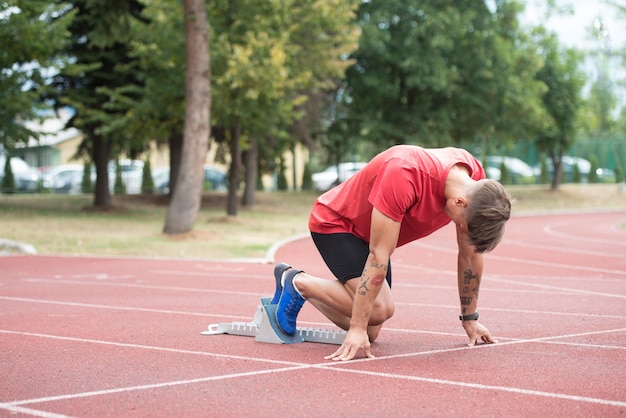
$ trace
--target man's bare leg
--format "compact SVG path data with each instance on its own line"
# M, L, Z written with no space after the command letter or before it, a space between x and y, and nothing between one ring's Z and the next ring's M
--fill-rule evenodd
M337 280L321 279L304 273L300 273L294 278L294 282L303 297L337 326L345 330L349 328L353 302L358 280L354 279L350 280L344 285ZM384 321L392 316L394 311L394 303L389 286L386 282L379 294L371 316L370 326L368 328L368 335L372 343L377 337Z

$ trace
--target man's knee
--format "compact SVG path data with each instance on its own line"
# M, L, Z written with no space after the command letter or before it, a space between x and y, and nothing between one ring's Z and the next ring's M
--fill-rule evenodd
M375 305L370 317L369 325L379 325L383 323L387 320L392 317L395 311L395 305L393 301L387 302L377 302Z

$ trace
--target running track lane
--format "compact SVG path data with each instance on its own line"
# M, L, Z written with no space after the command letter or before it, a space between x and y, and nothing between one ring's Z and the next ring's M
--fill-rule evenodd
M626 212L521 217L510 220L505 240L486 260L479 305L482 321L500 342L468 349L458 318L453 228L447 228L421 241L399 248L393 258L396 311L372 349L377 358L338 363L323 360L336 346L308 343L288 345L258 344L254 338L224 335L204 336L199 333L212 323L251 320L261 297L273 294L272 265L242 262L84 257L16 256L0 257L0 370L3 380L0 390L0 416L263 416L290 415L311 416L622 416L626 411L626 393L622 382L626 369L626 232ZM310 240L305 238L281 246L274 257L313 274L329 277ZM333 327L307 303L299 319L300 326Z

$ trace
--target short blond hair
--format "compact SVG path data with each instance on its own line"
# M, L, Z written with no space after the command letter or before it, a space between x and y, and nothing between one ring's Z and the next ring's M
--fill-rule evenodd
M469 199L465 214L465 218L467 222L470 241L475 248L475 253L484 253L493 250L501 240L504 234L506 222L509 220L511 212L511 196L500 183L494 180L487 179L479 181Z

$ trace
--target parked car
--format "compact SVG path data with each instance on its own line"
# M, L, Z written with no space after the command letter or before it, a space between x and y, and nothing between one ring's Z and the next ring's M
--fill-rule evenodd
M81 165L61 165L50 168L43 176L43 187L57 193L63 193L76 194L81 193L81 188L83 179L84 167ZM95 181L95 173L92 174Z
M320 172L312 174L312 181L314 189L320 191L325 191L330 189L347 180L363 168L367 164L360 162L346 162L331 166Z
M498 169L500 172L503 163L510 175L512 184L526 184L534 182L534 172L532 167L519 158L504 156L487 156L487 172L496 180L501 181L501 173L491 169L492 168Z
M17 157L11 157L10 160L11 168L15 181L16 191L24 193L33 193L37 191L40 178L39 173L22 159ZM0 184L5 177L6 154L0 154Z
M581 174L581 182L587 182L591 168L591 162L581 157L563 156L562 159L562 170L563 176L561 180L563 182L574 182L574 167L577 167L580 174ZM600 182L615 180L615 174L613 170L606 168L596 168L596 174ZM554 169L553 166L552 159L546 157L546 163L551 179L553 176ZM537 163L533 168L537 177L541 172L541 163Z
M126 194L140 194L143 178L143 171L144 163L139 160L125 160L119 160L121 172L122 181L125 187ZM116 161L111 161L108 166L109 182L110 192L114 194L114 190L116 175Z
M217 166L205 165L204 168L204 190L224 191L227 190L227 175L225 171ZM169 182L170 178L170 168L159 168L152 171L155 190L158 193L168 194L170 190Z

